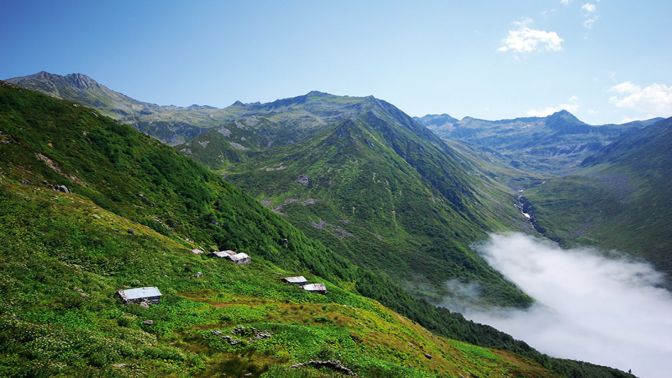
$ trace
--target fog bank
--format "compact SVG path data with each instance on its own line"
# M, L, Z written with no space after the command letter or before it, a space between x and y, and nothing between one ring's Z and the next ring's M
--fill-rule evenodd
M501 309L487 312L480 309L466 309L464 316L475 321L491 325L524 341L541 351L553 356L581 360L628 370L641 377L670 377L672 373L672 294L658 286L664 278L647 264L616 256L606 257L595 250L587 248L563 249L550 242L518 233L502 235L492 235L487 242L477 248L489 263L536 300L536 304L526 311Z

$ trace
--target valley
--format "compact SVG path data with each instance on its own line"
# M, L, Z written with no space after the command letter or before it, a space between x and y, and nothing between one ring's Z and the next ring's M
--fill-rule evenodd
M664 147L652 147L647 141L665 139L647 134L665 129L665 121L605 126L587 126L566 112L543 119L496 121L506 130L547 127L548 137L512 135L503 140L540 140L546 150L530 149L513 161L509 152L520 147L484 133L500 126L480 126L485 131L443 133L445 117L413 119L389 103L372 97L335 96L319 92L263 104L236 103L225 109L202 106L184 108L149 105L113 91L82 75L39 74L10 80L3 86L6 117L1 136L7 149L4 194L11 210L23 202L47 204L51 185L66 185L68 192L55 197L61 205L43 218L63 222L61 233L72 233L86 221L64 218L74 204L85 214L112 221L99 231L95 222L88 226L92 235L141 235L148 240L131 248L150 251L145 257L124 254L118 241L80 236L81 247L53 244L63 250L53 264L88 268L100 283L96 292L102 306L116 283L168 285L168 303L148 313L165 321L164 331L155 334L154 346L170 340L180 346L165 350L180 356L154 367L169 374L185 367L206 374L217 360L234 358L226 370L256 374L292 375L286 366L319 356L326 360L335 358L365 375L406 376L457 374L458 369L480 369L478 360L458 344L503 351L507 356L486 370L469 370L471 374L568 376L580 372L594 376L620 376L624 373L588 364L551 358L489 327L477 324L441 307L441 303L461 303L457 309L500 307L527 311L537 303L512 277L503 274L473 248L492 232L522 231L546 236L566 246L584 244L618 247L610 234L602 233L605 218L623 219L613 214L576 220L567 218L603 212L613 195L595 194L600 200L578 198L593 177L603 177L625 204L628 193L627 183L613 186L624 152L618 152L619 139L635 138L644 150L661 150L661 161L642 177L652 181L666 165ZM377 324L367 335L418 325L407 346L421 348L416 341L435 333L447 341L425 341L416 360L399 360L395 363L410 367L400 371L387 351L364 344L355 354L343 354L345 332L363 321ZM253 264L223 273L212 260L183 252L192 248L244 250L252 256ZM239 347L224 346L211 334L242 326L267 330L278 337ZM328 297L305 297L279 282L282 275L301 274L328 282ZM317 332L316 339L336 345L327 349L268 349L293 338L293 332ZM88 361L93 368L120 369L107 361L135 359L134 369L150 369L139 351L122 356L106 352L103 362ZM643 236L649 241L665 243L666 207L647 210L648 218L661 233ZM651 260L662 272L667 269L663 248L623 248ZM135 271L165 247L173 251L170 265ZM117 324L133 329L141 313L116 307ZM98 243L100 250L118 251L104 260L85 254L68 258L72 247L87 251ZM72 297L78 305L63 307L51 316L62 323L62 314L94 304ZM46 107L38 113L61 118L50 120L20 112L24 104ZM22 316L12 333L41 324L36 318ZM76 121L83 129L43 129L41 125ZM204 313L184 324L175 306ZM137 280L137 273L167 275L171 279ZM67 100L62 102L19 89L15 85ZM155 138L149 138L113 122L107 115ZM461 286L477 288L478 295L465 298ZM396 336L379 342L392 346L405 340ZM115 342L117 336L107 333L89 335ZM27 256L31 243L12 247ZM9 213L3 219L17 223L21 213ZM11 306L13 313L31 308L26 304ZM651 198L667 189L658 187L645 198ZM575 145L553 148L553 140ZM68 291L90 285L72 282ZM24 234L40 227L36 224L22 228ZM65 322L59 332L74 332ZM580 232L566 228L570 225L583 225ZM89 314L87 324L102 320ZM98 270L102 261L112 271ZM143 333L155 329L139 324ZM66 107L75 113L51 110ZM634 240L623 230L623 240ZM108 128L101 135L98 123Z
M379 1L76 1L0 0L0 42L4 58L0 67L0 377L439 378L667 378L672 370L672 116L672 78L669 24L672 2L635 3L592 0L552 0L513 2Z

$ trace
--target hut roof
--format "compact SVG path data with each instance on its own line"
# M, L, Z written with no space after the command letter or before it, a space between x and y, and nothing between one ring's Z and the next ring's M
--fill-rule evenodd
M303 276L294 276L292 277L286 277L283 279L287 282L292 283L306 283L307 281L307 279Z
M125 300L133 300L137 299L154 297L158 297L162 295L157 287L143 287L139 288L135 288L123 290L119 290L119 295Z
M303 289L307 291L322 291L326 292L327 290L326 286L324 284L320 283L314 283L312 284L307 284L303 286Z
M222 251L212 252L212 256L213 255L220 258L227 258L237 254L235 253L237 252L230 250L224 250L226 251Z
M238 253L236 254L230 255L229 258L233 261L238 261L246 259L250 259L250 256L245 253Z

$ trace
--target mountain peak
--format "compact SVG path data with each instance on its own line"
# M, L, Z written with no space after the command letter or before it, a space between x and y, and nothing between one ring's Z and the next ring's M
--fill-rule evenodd
M589 126L580 120L578 118L568 111L563 109L550 115L546 117L546 123L551 127L558 127L565 128L569 126Z
M306 97L321 97L334 96L328 93L315 90L312 90L306 94Z
M565 121L571 121L573 122L584 123L581 121L574 115L568 111L564 109L561 110L556 112L546 117L550 120L557 119L561 119Z
M65 79L69 80L74 85L78 88L82 89L86 89L98 86L100 85L93 79L85 74L77 73L72 73L65 76Z
M39 71L37 73L23 77L18 77L10 79L7 81L14 82L37 81L48 85L64 84L72 86L79 89L88 89L98 87L101 85L90 77L81 73L72 73L65 75L56 74L45 71Z

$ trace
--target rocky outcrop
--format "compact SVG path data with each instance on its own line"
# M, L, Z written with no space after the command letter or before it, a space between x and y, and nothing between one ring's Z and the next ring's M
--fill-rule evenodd
M296 181L300 184L307 187L308 186L310 185L310 180L309 176L308 176L304 174L298 176Z
M341 361L337 360L328 360L324 361L316 360L313 360L306 362L292 365L291 368L299 368L308 366L318 368L327 368L349 376L356 376L355 372L349 368L344 365Z

